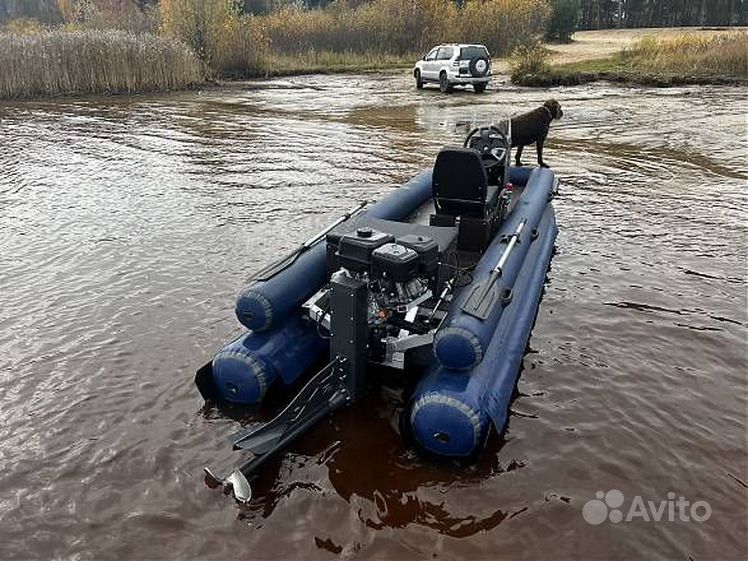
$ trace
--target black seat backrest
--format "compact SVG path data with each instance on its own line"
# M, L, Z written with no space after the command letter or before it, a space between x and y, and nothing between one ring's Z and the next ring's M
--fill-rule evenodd
M444 147L437 156L433 171L432 192L437 213L458 216L483 217L486 212L486 200L488 184L488 180L484 165L479 151L471 148L453 147Z

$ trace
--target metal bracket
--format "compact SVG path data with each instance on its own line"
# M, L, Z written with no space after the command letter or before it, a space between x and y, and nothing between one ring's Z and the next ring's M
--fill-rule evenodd
M332 361L312 377L284 409L270 421L259 426L240 431L231 437L234 449L247 451L251 455L240 467L224 478L218 477L205 467L206 482L211 486L222 486L231 491L238 501L247 503L253 495L247 477L271 455L286 446L320 420L340 407L360 397L365 391L364 375L367 358L368 329L366 313L367 307L367 286L363 281L343 275L334 275L331 280L330 303L332 308L330 326L332 332L331 351ZM200 378L206 379L206 372Z
M329 305L330 291L329 287L321 289L305 302L301 306L308 316L316 323L328 331L330 330L330 307Z
M346 386L346 358L336 358L313 377L309 381L286 407L270 421L260 426L240 431L230 437L234 450L244 450L250 452L249 458L238 468L225 478L218 477L207 468L204 468L207 482L212 486L222 485L233 492L235 498L240 502L248 502L252 497L251 487L247 478L255 470L272 454L286 446L322 418L349 402L351 398Z
M205 401L219 401L219 392L213 379L212 360L197 370L194 381L201 395Z

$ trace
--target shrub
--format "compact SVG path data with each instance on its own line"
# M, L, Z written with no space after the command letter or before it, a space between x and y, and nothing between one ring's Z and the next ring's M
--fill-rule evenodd
M378 0L352 8L343 0L337 0L327 8L308 11L299 8L287 7L260 18L266 27L272 49L277 54L306 53L315 51L396 54L410 54L428 49L432 42L444 40L456 15L456 9L451 3L440 0Z
M21 35L13 33L0 33L0 98L27 97L38 95L93 93L126 93L178 89L201 82L203 78L201 65L192 52L181 43L147 34L136 35L128 32L111 31L56 31L30 35Z
M534 41L542 34L550 13L546 0L471 0L459 11L454 2L443 0L375 0L365 3L336 0L326 8L308 11L289 6L259 18L267 32L274 55L303 54L319 52L377 53L391 55L410 55L423 52L430 47L441 42L477 42L485 44L494 55L501 55L517 45Z
M255 17L247 16L245 17L232 17L225 20L219 33L215 36L210 45L211 58L210 63L213 70L222 75L237 78L243 78L257 75L264 70L268 49L268 40L264 31L258 24Z
M42 33L46 31L46 28L39 20L22 18L20 19L14 19L7 22L0 26L0 31L22 35Z
M511 78L513 82L521 82L526 83L526 77L529 75L538 76L550 73L549 55L548 50L538 43L528 46L519 46L512 52L509 62Z
M546 37L550 40L565 42L569 42L573 33L577 28L580 10L580 0L550 0L551 13L546 32Z
M45 24L57 24L62 20L62 16L55 0L0 0L0 22L15 19L32 19L37 20Z
M493 55L501 55L509 52L517 46L532 44L542 35L550 15L550 8L545 0L473 0L467 3L459 15L460 42L475 42L485 44Z
M261 27L255 24L255 18L240 16L237 0L162 0L159 4L162 31L167 35L183 41L195 52L198 57L219 72L235 75L249 75L257 72L267 49L267 40Z
M235 15L235 3L231 0L161 0L159 6L162 33L180 40L189 46L198 57L209 63L211 56L211 46L216 40L225 21Z
M158 29L158 11L154 6L134 0L56 0L57 7L65 24L65 29L69 31L97 29L101 30L115 29L139 33L155 33Z

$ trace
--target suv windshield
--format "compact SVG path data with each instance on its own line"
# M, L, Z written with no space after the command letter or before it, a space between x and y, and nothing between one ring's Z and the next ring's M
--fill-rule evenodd
M488 52L485 47L473 46L469 46L467 47L462 47L460 51L460 59L466 60L470 60L482 57L489 58Z

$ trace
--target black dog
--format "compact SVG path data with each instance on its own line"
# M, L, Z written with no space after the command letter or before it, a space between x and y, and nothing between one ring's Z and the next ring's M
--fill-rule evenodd
M517 166L522 166L521 157L524 146L536 143L538 164L542 167L549 167L543 160L543 147L552 121L560 119L563 115L560 103L555 100L548 100L540 107L528 113L516 117L511 120L511 147L518 147L515 158Z

